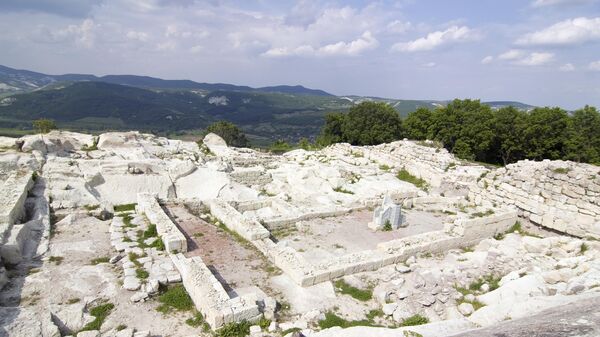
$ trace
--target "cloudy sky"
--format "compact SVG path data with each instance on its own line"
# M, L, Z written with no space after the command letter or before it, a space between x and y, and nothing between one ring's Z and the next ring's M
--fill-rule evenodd
M451 0L359 1L302 1L136 0L0 0L0 65L49 73L137 74L172 79L190 79L203 82L221 82L255 86L294 84L323 89L338 95L352 94L411 99L480 98L484 100L517 100L536 105L558 105L571 109L588 104L600 106L600 0Z

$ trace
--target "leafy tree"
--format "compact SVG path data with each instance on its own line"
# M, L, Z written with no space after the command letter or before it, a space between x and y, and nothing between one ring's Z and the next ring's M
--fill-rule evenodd
M229 146L240 147L246 147L250 144L246 136L240 129L237 125L227 121L219 121L212 124L206 128L207 133L214 133L218 135L225 140L225 141Z
M313 147L309 140L306 138L301 138L299 142L298 143L298 147L300 147L302 149L307 150L307 151L312 149Z
M342 126L344 122L345 116L343 113L330 113L325 116L325 124L322 128L321 133L317 138L316 142L321 146L327 146L332 144L341 142L345 141L342 131Z
M402 121L397 111L388 104L380 102L363 102L353 106L345 117L341 129L344 140L354 145L375 145L400 139L402 136Z
M580 162L600 163L600 114L597 109L586 105L583 109L576 110L571 117L572 123L570 130L570 134L568 137L566 158L572 160Z
M546 107L542 108L536 108L531 111L528 117L527 126L524 130L525 144L525 156L530 159L540 160L545 159L557 160L563 158L568 140L571 122L566 111L557 107L553 108Z
M415 111L411 113L404 119L403 123L403 127L406 137L410 139L419 140L423 140L431 138L430 129L434 115L433 116L433 111L427 108L421 107Z
M495 135L493 144L488 157L492 163L502 162L505 165L514 162L523 158L524 154L524 145L525 143L524 130L527 124L527 113L511 106L507 106L495 111L492 123Z
M271 152L278 153L283 153L291 150L292 148L288 143L283 140L279 139L272 144L271 145L269 149Z
M52 130L57 128L57 127L54 121L50 119L46 119L42 118L43 119L37 119L32 122L32 125L34 129L37 133L44 134L48 133Z

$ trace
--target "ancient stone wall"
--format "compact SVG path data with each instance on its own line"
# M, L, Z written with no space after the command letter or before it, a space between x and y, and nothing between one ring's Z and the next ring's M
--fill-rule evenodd
M210 212L230 229L233 230L249 241L257 240L267 238L270 236L269 231L256 221L247 219L232 206L228 202L214 199L208 202Z
M521 161L493 171L481 178L477 185L472 187L468 197L478 205L508 205L516 207L520 215L535 224L579 237L586 237L590 236L600 238L600 168L592 165L561 161L545 161L540 162L528 161Z
M138 194L137 212L141 214L145 214L151 223L155 224L159 235L163 241L166 249L169 253L187 252L187 242L184 235L170 219L162 209L154 195L145 193Z

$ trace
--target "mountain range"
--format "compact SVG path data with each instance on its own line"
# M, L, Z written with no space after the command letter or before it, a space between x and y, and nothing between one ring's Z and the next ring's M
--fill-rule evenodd
M134 129L172 135L197 131L218 120L228 120L237 124L257 143L265 143L276 139L297 140L302 137L311 138L318 134L326 113L347 110L355 104L366 100L381 101L391 104L403 117L420 107L433 108L444 105L448 101L422 100L406 100L359 96L336 96L318 89L284 85L256 88L220 83L202 83L189 80L168 80L144 76L126 75L114 75L100 76L80 74L51 75L25 70L19 70L0 65L0 130L30 130L32 119L49 118L56 120L60 127L87 132ZM493 108L512 105L522 109L534 108L521 102L487 102Z

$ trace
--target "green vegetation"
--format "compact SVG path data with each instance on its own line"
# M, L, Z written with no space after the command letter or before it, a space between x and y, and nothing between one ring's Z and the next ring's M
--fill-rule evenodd
M401 326L413 326L425 324L429 323L429 319L426 317L417 314L407 318L402 321Z
M426 181L413 175L409 173L406 169L402 168L402 169L398 171L397 176L398 179L401 180L411 183L417 187L425 191L427 191L429 187Z
M287 142L281 139L279 139L272 143L270 147L269 148L270 151L274 153L284 153L289 151L293 149Z
M446 149L460 158L494 164L508 164L524 159L540 160L545 159L555 160L560 159L600 164L600 114L595 107L586 106L570 114L558 107L535 108L528 112L509 106L495 110L477 100L460 100L456 99L446 106L433 109L421 108L408 115L403 124L404 136L418 140L430 139L441 142Z
M382 228L382 231L392 231L392 226L390 221L388 220L387 219Z
M568 168L557 168L553 170L554 173L561 174L566 174L571 170Z
M229 323L225 325L217 331L217 336L222 337L244 337L248 335L250 331L250 327L252 324L245 320L241 321L242 322Z
M95 265L103 263L108 263L110 259L109 257L98 257L100 258L95 258L91 260L90 264L93 265Z
M57 265L60 265L64 259L64 257L60 256L50 256L48 260L48 261Z
M142 268L138 268L135 270L137 278L141 279L143 280L148 278L149 277L149 273L144 269Z
M85 205L84 208L88 211L92 211L97 209L101 206L97 205Z
M114 211L117 212L122 212L135 211L136 203L131 203L133 204L127 204L115 205L114 207Z
M181 311L188 311L193 309L194 305L190 297L183 286L184 285L178 284L168 289L158 297L158 301L162 304L155 309L164 314L170 313L174 310Z
M334 191L340 193L350 194L354 194L354 192L347 190L340 186L333 188Z
M83 145L82 150L83 151L88 152L98 150L97 144L98 146L99 139L98 137L94 137L93 142L94 143L90 146L86 145L88 144Z
M81 330L82 331L100 330L103 323L110 313L115 306L111 303L104 303L92 308L89 312L95 319L91 322L84 326Z
M350 295L352 297L360 301L367 301L372 299L372 289L360 289L352 286L346 283L343 279L338 279L334 284L337 290L342 294Z
M219 121L210 125L206 129L206 133L214 133L220 136L226 142L228 146L239 147L249 147L249 142L246 136L237 125L227 121Z
M199 312L196 311L193 317L189 318L185 321L186 323L187 324L193 327L198 327L202 326L202 331L204 332L208 332L211 330L210 326L204 319L203 315Z
M379 169L385 171L389 171L391 168L387 165L383 164L379 166Z
M402 135L402 121L397 111L391 106L386 103L367 101L351 107L347 114L338 113L334 114L330 114L325 117L325 124L317 141L320 145L327 145L340 142L347 142L353 145L375 145L401 139Z
M589 250L589 246L585 243L582 243L580 247L580 254L584 254Z
M43 118L32 121L32 126L36 133L45 134L57 128L56 124L53 120L49 119L48 119Z
M489 216L494 214L494 211L492 210L488 210L484 212L476 212L471 214L472 219L473 218L484 217Z

